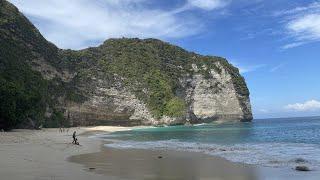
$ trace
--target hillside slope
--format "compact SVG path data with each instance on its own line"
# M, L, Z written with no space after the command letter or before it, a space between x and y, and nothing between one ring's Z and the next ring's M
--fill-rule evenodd
M36 28L11 4L4 0L0 0L0 122L0 126L8 127L44 125L50 127L65 125L133 125L184 124L187 120L196 123L218 120L233 120L250 121L252 116L248 89L243 77L239 73L238 69L229 64L224 58L199 55L156 39L109 39L99 46L78 51L58 49L55 45L45 40Z

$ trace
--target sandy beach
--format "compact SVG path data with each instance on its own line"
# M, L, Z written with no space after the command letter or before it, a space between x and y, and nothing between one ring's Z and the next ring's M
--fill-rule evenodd
M0 168L1 180L63 180L67 179L74 180L122 179L235 179L240 180L244 179L248 180L263 179L285 179L289 177L292 179L316 179L320 176L318 172L310 172L302 173L287 169L259 168L242 164L233 163L220 158L198 153L167 151L131 150L122 150L103 147L103 141L89 136L96 133L103 133L125 130L130 128L118 127L92 127L90 128L70 128L68 132L59 133L59 129L45 129L40 131L26 130L15 130L12 132L1 133L0 138ZM72 140L71 135L75 129L79 135L78 138L80 142L81 146L71 144Z
M95 140L90 138L86 135L80 135L78 138L81 146L73 145L72 143L72 134L74 130L79 134L85 133L87 134L99 132L103 131L108 132L123 130L128 130L128 128L118 127L94 127L89 128L70 128L68 132L59 133L59 129L45 129L40 131L28 130L15 130L11 132L0 133L0 170L1 180L64 180L68 179L72 180L91 179L106 179L104 176L88 172L83 169L83 166L71 163L66 160L69 156L88 153L99 152L101 147L101 141Z

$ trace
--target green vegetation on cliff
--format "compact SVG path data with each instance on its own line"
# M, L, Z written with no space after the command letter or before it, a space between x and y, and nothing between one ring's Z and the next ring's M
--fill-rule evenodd
M194 73L201 73L204 77L209 78L211 68L221 74L221 68L216 64L218 63L231 74L233 82L238 93L244 96L250 95L245 82L238 69L229 64L225 59L219 57L203 56L187 51L179 47L154 39L144 39L146 40L124 38L107 40L101 46L78 51L68 50L61 50L51 43L45 40L36 28L11 4L4 0L0 0L0 124L0 128L13 128L30 121L34 122L36 126L43 125L47 127L68 126L64 113L63 107L67 101L81 103L85 101L91 89L84 91L87 87L79 86L91 81L90 77L95 74L103 72L104 79L112 84L116 79L145 103L156 119L164 116L175 117L182 117L186 114L186 106L180 80L186 77L191 77ZM35 69L41 69L41 63L45 63L44 67L52 67L53 70L45 68L45 73L54 74L54 77L47 78ZM64 71L74 75L70 81L63 80ZM193 70L193 63L198 67L199 72ZM51 113L49 117L44 116Z
M202 56L186 51L179 47L154 39L146 39L146 40L122 38L123 39L112 39L108 40L102 45L95 49L95 53L98 60L99 64L105 68L105 73L111 75L116 74L124 78L125 82L138 97L146 102L149 108L158 119L164 115L172 117L177 117L184 114L185 106L185 102L181 102L183 98L181 94L177 93L181 89L179 81L183 76L195 74L192 68L192 64L197 65L201 74L207 78L211 78L210 71L212 69L221 74L221 70L216 64L218 61L231 75L236 89L240 95L248 96L249 94L244 78L240 75L239 70L228 63L224 58L208 56ZM175 105L175 113L168 111L171 108L167 107ZM88 54L94 54L92 52Z
M30 22L12 5L3 0L0 0L0 128L9 129L15 127L19 127L19 125L28 124L32 121L36 127L45 123L45 116L44 116L48 102L50 101L48 93L48 81L43 79L42 75L40 73L33 70L28 62L30 62L40 54L41 56L54 59L56 56L54 52L57 52L57 48L53 45L47 42Z

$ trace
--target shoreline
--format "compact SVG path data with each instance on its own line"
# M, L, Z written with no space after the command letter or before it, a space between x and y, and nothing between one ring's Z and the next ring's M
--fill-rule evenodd
M35 180L53 180L73 179L77 180L88 179L92 180L109 179L250 179L270 179L274 178L283 179L287 178L294 179L317 179L319 172L297 172L291 169L273 168L267 168L231 162L225 159L219 157L193 152L185 152L170 150L139 150L129 149L121 150L102 146L107 142L101 139L88 137L100 133L108 133L129 130L133 128L144 128L142 127L131 127L99 126L97 127L92 127L70 128L68 132L59 133L59 129L27 130L17 130L0 134L0 169L1 179L6 180L16 179ZM79 141L81 146L71 144L72 140L72 133L76 129Z

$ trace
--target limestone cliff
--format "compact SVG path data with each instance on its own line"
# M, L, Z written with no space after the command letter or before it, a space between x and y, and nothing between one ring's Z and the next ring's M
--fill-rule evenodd
M182 124L189 120L194 123L198 123L219 120L231 120L250 121L252 117L248 90L244 80L237 69L227 62L224 58L209 56L202 56L182 49L176 46L154 39L109 39L99 46L78 51L59 49L54 45L44 39L36 28L12 5L4 0L0 0L0 83L3 96L6 92L8 83L18 84L28 95L24 99L28 102L29 94L36 94L37 100L31 105L37 107L41 113L31 114L22 113L22 118L37 119L38 124L45 124L49 126L57 126L63 123L74 125L135 125ZM0 122L11 117L4 113L0 116ZM35 88L24 80L35 82L39 87ZM14 104L22 100L15 99ZM41 94L36 89L42 89ZM19 74L27 71L27 74ZM11 77L15 73L16 78Z

